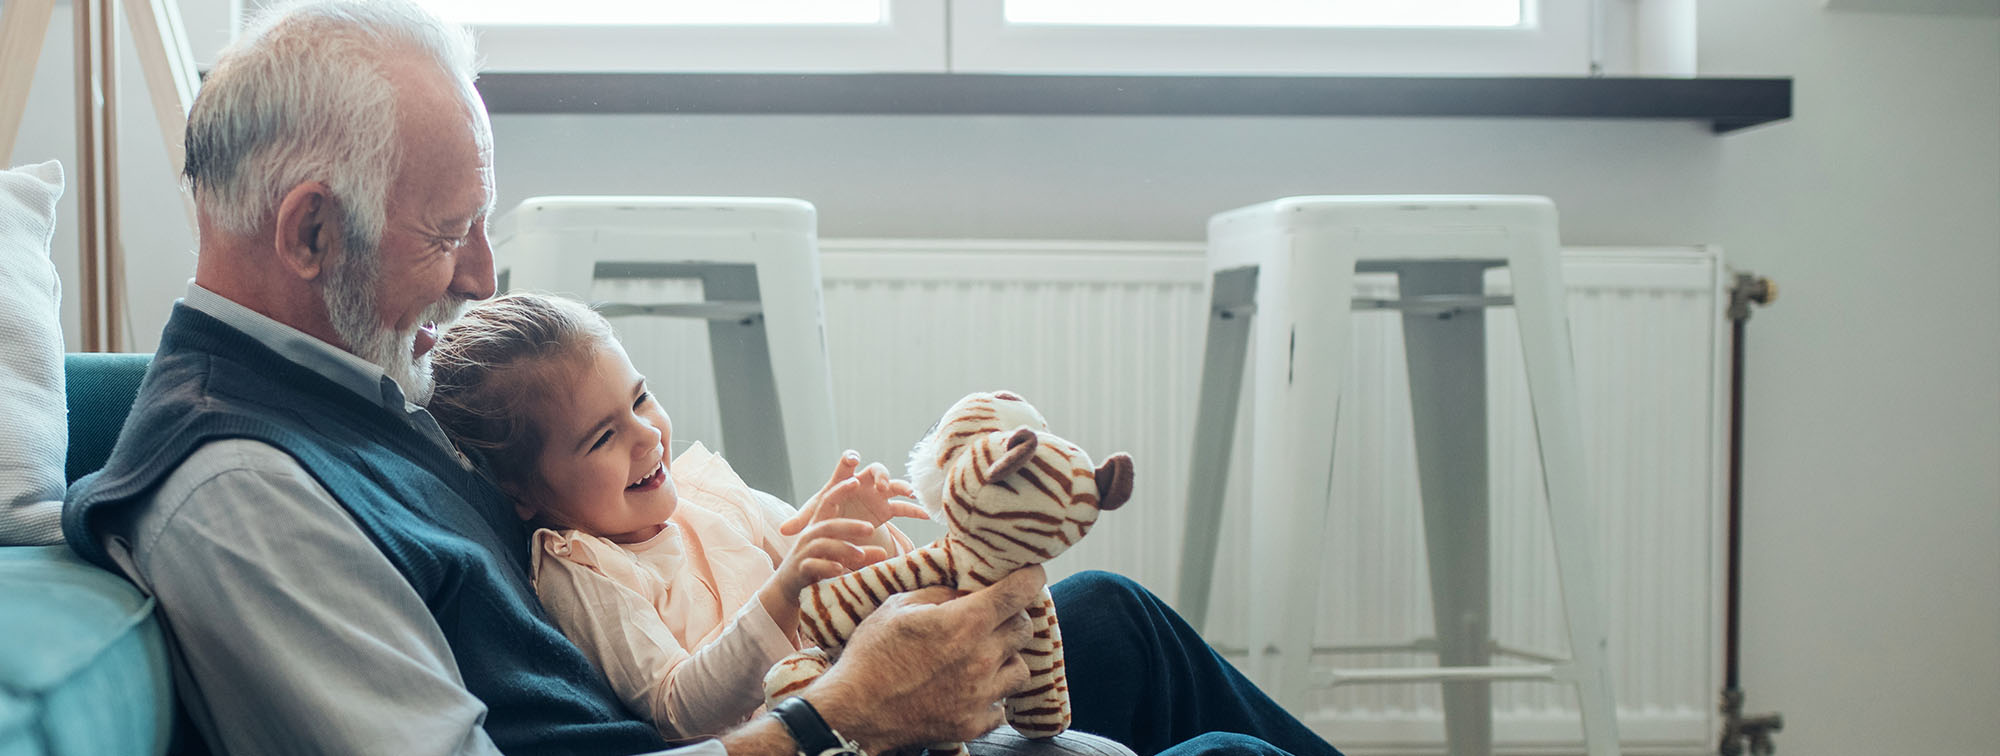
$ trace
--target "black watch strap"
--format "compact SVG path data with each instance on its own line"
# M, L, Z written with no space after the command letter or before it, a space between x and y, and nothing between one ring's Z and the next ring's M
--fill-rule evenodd
M828 725L809 701L797 696L791 696L770 707L770 712L788 731L797 745L798 752L803 756L867 756L856 744L842 736Z

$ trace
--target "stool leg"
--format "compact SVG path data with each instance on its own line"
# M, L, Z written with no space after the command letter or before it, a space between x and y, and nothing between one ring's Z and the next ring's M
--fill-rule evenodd
M759 263L756 268L770 347L768 358L774 372L777 403L782 410L783 431L792 486L793 504L813 494L830 473L841 451L836 424L829 350L825 334L822 282L816 251L804 260L790 259Z
M708 329L723 441L731 465L749 485L796 504L795 489L787 452L785 418L786 406L778 392L778 377L774 370L768 326L774 319L767 309L766 314L737 321L710 320ZM744 264L704 266L702 278L705 300L761 300L755 266Z
M1609 668L1607 622L1596 563L1595 513L1587 498L1581 414L1567 318L1567 308L1554 235L1554 219L1546 221L1547 239L1525 235L1510 260L1516 311L1549 505L1549 513L1571 645L1571 675L1576 682L1587 751L1590 756L1615 756L1619 749L1614 693Z
M1354 259L1338 244L1312 243L1301 239L1282 245L1260 270L1256 321L1252 327L1256 339L1252 482L1254 582L1252 592L1250 648L1263 671L1257 680L1281 704L1298 713L1306 708L1324 533L1331 490L1335 428L1346 361L1351 358L1351 299L1354 275Z
M1257 274L1257 267L1218 271L1213 274L1207 335L1188 475L1188 491L1177 599L1182 616L1199 632L1204 628L1208 613L1223 505L1245 368Z
M1489 499L1485 329L1483 309L1471 308L1442 315L1408 312L1402 318L1432 600L1441 667L1480 667L1490 663ZM1491 753L1493 735L1490 681L1443 682L1444 713L1449 753L1461 756ZM1396 269L1402 299L1430 295L1481 295L1486 264L1433 262L1403 265Z

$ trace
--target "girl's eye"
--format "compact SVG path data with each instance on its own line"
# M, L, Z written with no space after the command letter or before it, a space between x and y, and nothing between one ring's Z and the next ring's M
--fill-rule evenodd
M653 398L649 391L642 391L633 405L635 410L644 406Z
M602 434L590 448L589 451L593 452L604 446L612 437L614 431L608 430Z

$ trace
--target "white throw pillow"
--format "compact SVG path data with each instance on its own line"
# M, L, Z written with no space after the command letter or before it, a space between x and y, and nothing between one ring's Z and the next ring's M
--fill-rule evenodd
M64 187L61 164L53 161L0 172L0 346L0 434L0 545L39 545L61 543L60 513L65 487L65 457L68 433L63 367L64 346L59 321L60 279L48 256L58 201Z

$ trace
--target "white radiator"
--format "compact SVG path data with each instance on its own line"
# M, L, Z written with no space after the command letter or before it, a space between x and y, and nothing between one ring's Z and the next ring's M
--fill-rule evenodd
M1083 569L1116 570L1172 599L1182 532L1186 467L1206 318L1205 272L1199 244L1008 241L823 240L825 304L841 442L899 471L908 448L952 401L969 391L1009 388L1041 407L1053 429L1097 455L1129 450L1139 474L1134 503L1104 517L1093 534L1050 566L1052 579ZM1572 330L1599 521L1621 729L1629 753L1704 752L1718 724L1712 713L1720 663L1720 558L1725 395L1720 256L1706 248L1566 249ZM1325 645L1404 641L1432 634L1399 320L1392 313L1357 313L1356 365L1338 431L1337 480L1320 597L1319 639ZM1566 651L1536 457L1511 309L1489 312L1495 635L1507 646ZM1435 685L1346 687L1321 694L1322 707L1301 716L1351 754L1441 750L1443 738ZM636 363L669 401L677 440L716 443L717 424L703 328L686 321L628 318L617 321ZM1581 740L1567 687L1505 682L1496 686L1496 741L1503 752L1565 752ZM1248 515L1247 464L1239 447L1232 470L1209 636L1220 646L1239 644L1249 578L1240 568ZM699 296L694 283L601 281L597 298L660 302ZM1406 654L1340 657L1342 666L1411 665L1434 662ZM1390 279L1363 277L1364 293L1394 294ZM938 531L920 522L907 528L921 543ZM1504 270L1488 286L1505 291Z

